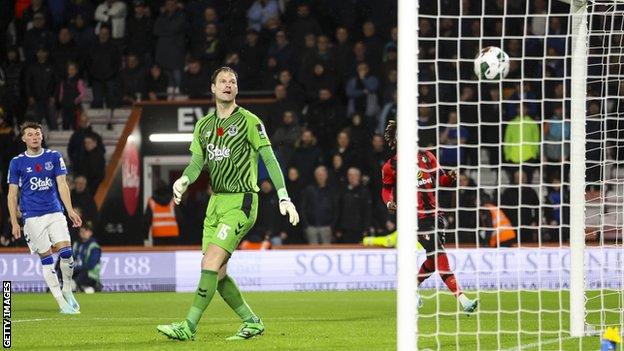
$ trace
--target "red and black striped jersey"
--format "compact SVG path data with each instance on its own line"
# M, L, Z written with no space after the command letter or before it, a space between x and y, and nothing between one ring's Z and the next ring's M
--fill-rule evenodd
M418 214L419 218L434 216L437 214L436 191L437 184L444 186L453 186L453 179L444 172L439 166L436 157L429 151L418 152L418 166L417 179L418 190L417 194L418 202ZM396 154L386 162L382 168L382 198L385 204L395 200L396 188L396 179L397 161Z

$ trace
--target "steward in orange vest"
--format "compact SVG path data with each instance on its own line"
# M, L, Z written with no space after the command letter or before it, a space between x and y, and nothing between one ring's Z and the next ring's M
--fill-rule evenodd
M176 209L173 197L167 185L163 182L159 182L152 196L148 200L144 217L144 221L147 231L151 227L152 236L154 245L175 245L180 234L180 231L176 217Z
M502 210L492 204L492 202L486 195L482 195L483 204L480 213L480 220L481 224L479 232L482 245L486 245L490 247L508 247L513 245L516 241L516 233L512 226L511 222Z

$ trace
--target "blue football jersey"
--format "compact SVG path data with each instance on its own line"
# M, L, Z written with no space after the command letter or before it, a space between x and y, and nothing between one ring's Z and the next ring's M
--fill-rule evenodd
M56 180L57 176L67 174L67 169L61 154L56 151L48 149L43 149L40 155L33 156L22 153L12 159L9 166L8 183L18 185L20 193L19 200L19 205L24 219L31 217L35 217L57 212L63 212L63 208L58 194Z

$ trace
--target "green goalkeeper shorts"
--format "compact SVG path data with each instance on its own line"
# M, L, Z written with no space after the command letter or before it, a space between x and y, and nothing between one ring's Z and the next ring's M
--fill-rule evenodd
M255 223L257 214L258 202L258 195L255 193L216 193L211 196L208 205L204 222L202 244L202 252L206 251L209 244L217 245L232 254L242 239Z

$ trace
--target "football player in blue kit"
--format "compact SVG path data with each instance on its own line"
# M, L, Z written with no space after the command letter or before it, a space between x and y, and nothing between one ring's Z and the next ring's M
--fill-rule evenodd
M31 251L39 254L41 260L43 277L63 314L78 314L80 308L72 292L73 258L70 237L66 218L63 212L64 208L75 227L80 227L82 222L80 217L73 209L66 179L67 169L62 156L59 152L42 147L43 137L41 125L33 122L25 122L20 129L22 141L26 144L27 150L12 159L9 166L8 181L9 185L8 204L13 237L18 240L21 235L21 228L18 219L18 210L22 213L24 237ZM63 284L61 289L57 275L54 269L54 260L52 254L52 246L58 251Z

